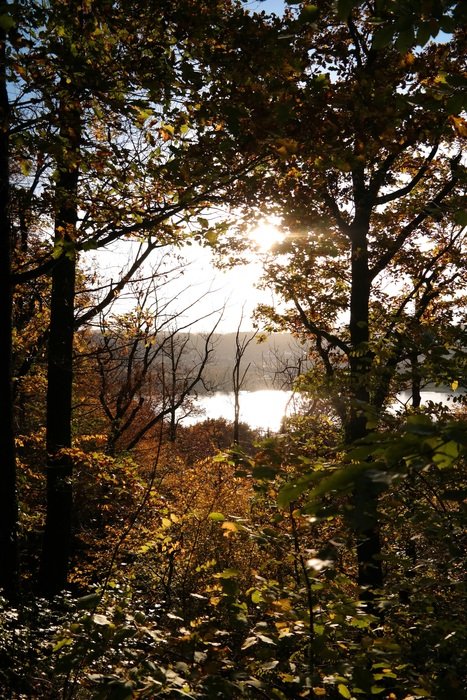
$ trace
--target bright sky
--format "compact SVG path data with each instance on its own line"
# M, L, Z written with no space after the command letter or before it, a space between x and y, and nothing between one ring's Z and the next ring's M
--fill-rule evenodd
M174 274L174 281L165 287L163 293L163 299L173 299L172 309L174 313L189 306L199 297L199 302L179 320L179 325L189 320L205 317L225 306L222 320L218 328L218 332L230 332L236 330L243 315L241 329L246 332L253 328L252 315L258 303L272 303L272 293L265 291L260 291L255 287L261 275L261 264L258 256L248 264L225 271L217 270L213 264L211 251L196 244L183 249L182 253L189 265L183 274ZM106 280L112 279L117 280L121 270L127 266L136 249L135 243L122 241L113 247L112 251L96 251L93 257L94 263ZM276 221L268 220L252 232L252 236L263 253L281 237ZM245 0L245 5L251 10L282 15L285 5L284 0ZM219 314L214 314L196 324L193 329L199 331L210 330ZM118 303L114 307L114 311L119 313L128 311L132 303L123 293ZM157 262L157 254L145 268L145 273Z
M244 4L248 9L259 12L264 11L267 13L274 13L278 15L282 15L285 5L284 0L244 0Z
M258 303L269 303L273 301L271 292L257 290L256 285L261 275L262 268L259 256L251 255L251 262L228 270L220 270L214 267L212 251L195 243L178 251L188 264L183 269L183 273L175 271L171 276L172 281L162 289L160 296L162 301L172 300L170 310L175 314L192 305L195 300L200 300L177 321L180 326L190 320L203 319L192 328L197 331L209 330L220 315L217 311L225 306L221 323L218 328L219 332L236 331L243 313L241 329L247 331L253 329L252 314ZM137 245L129 241L121 241L113 245L112 251L98 250L93 254L93 263L105 280L119 280L120 271L126 268L136 251ZM281 235L277 220L265 220L263 224L252 230L252 237L263 254ZM127 293L123 293L114 308L114 312L121 313L128 311L133 304ZM145 266L142 274L147 275L152 267L156 266L161 253L155 250L152 258ZM177 267L178 263L172 260L168 262L170 268Z

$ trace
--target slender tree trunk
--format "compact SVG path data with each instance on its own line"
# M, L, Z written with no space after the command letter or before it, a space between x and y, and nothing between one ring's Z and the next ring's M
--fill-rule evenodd
M178 364L181 357L181 353L177 353L174 340L174 335L170 339L169 347L170 357L170 385L167 389L170 391L169 436L169 441L173 443L176 441L177 426L176 415L176 404L177 384L177 380L180 381L180 377L178 377ZM163 390L166 394L166 386Z
M240 393L251 365L250 362L242 372L241 367L244 356L248 347L257 335L257 330L251 336L240 339L240 332L241 326L243 319L243 308L241 316L237 329L235 339L235 359L232 374L232 382L234 398L234 413L233 436L233 445L239 445L240 439Z
M64 153L57 166L55 229L55 248L58 257L52 273L51 312L48 352L47 421L46 437L47 459L47 509L40 575L41 591L47 595L53 595L66 587L71 545L72 492L72 461L66 451L71 445L72 398L75 276L76 270L75 246L77 217L77 191L78 187L81 114L79 100L64 89L60 109L60 132Z
M9 599L15 599L18 588L18 562L17 529L18 511L16 487L16 465L13 420L12 361L12 295L11 272L11 248L12 244L9 211L9 103L6 84L6 37L4 29L0 29L0 334L1 342L0 365L0 504L0 588Z
M350 377L352 405L350 411L350 418L346 427L347 442L351 444L356 440L363 438L367 434L365 408L370 403L369 377L372 361L369 346L369 313L370 279L368 265L367 226L359 224L355 227L352 237L352 281L350 315L350 333L352 352L350 359ZM354 504L354 524L357 542L358 580L362 599L370 600L374 598L374 590L380 588L383 582L379 525L377 487L369 476L363 475L356 485L353 498Z
M415 350L410 354L411 374L411 382L412 404L413 408L419 408L421 404L421 378L420 367L417 350Z
M169 441L173 443L176 442L177 431L177 427L176 412L173 408L170 413L169 434Z
M238 446L239 442L239 438L240 410L239 393L240 391L239 387L234 385L234 411L233 434L233 444Z

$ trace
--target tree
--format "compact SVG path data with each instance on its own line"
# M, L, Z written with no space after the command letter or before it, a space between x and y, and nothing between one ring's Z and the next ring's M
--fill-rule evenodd
M184 308L172 310L172 299L162 300L160 296L162 287L168 285L166 292L169 296L170 282L174 272L180 274L180 268L164 270L162 259L157 269L152 271L150 279L131 284L136 303L135 309L119 316L108 314L101 316L100 332L95 335L92 343L100 380L99 402L110 425L107 440L107 452L113 456L117 447L127 450L132 449L164 419L169 417L169 438L174 441L179 418L177 412L189 403L190 397L203 379L203 374L213 351L213 338L222 314L222 309L218 310L220 314L211 331L204 336L201 347L194 346L190 333L190 327L200 319L182 320L188 313L193 314L200 299L191 300ZM179 293L176 298L181 299L183 294Z
M255 200L279 202L287 237L276 249L277 258L269 266L264 280L289 304L286 312L262 307L274 328L286 328L313 340L325 387L334 397L335 409L342 421L348 445L367 436L369 420L378 420L399 367L424 316L429 317L435 305L454 308L458 299L451 280L462 286L465 273L460 253L463 237L462 195L466 178L459 151L467 129L461 115L462 57L466 47L461 28L450 23L451 36L413 52L416 37L383 41L374 9L366 4L341 3L339 17L328 2L318 7L305 5L284 19L283 32L290 44L290 77L282 95L270 91L271 115L277 114L275 128L268 131L270 148L276 151L275 165L265 170ZM378 487L368 468L357 484L354 499L354 518L358 541L359 581L363 590L380 588L382 580L377 508ZM303 66L303 44L308 44L308 62ZM270 72L257 80L270 80Z
M241 326L243 319L243 308L242 312L235 336L235 356L232 371L232 384L234 399L233 443L235 445L239 445L240 429L240 393L251 365L251 361L247 366L243 368L242 363L245 353L248 347L258 334L258 329L249 335L241 337Z
M9 598L13 598L17 595L18 577L17 527L18 514L16 486L16 464L13 421L12 350L12 297L11 274L12 240L10 221L10 169L9 152L10 108L7 87L6 48L7 33L6 28L13 20L7 11L2 17L3 22L0 26L0 335L3 347L1 355L0 384L0 456L1 463L0 516L0 587ZM10 8L1 7L2 12Z
M186 8L166 3L157 23L148 4L125 3L110 8L107 2L95 1L91 7L56 0L49 8L38 2L19 13L18 29L23 45L13 53L10 63L16 82L15 116L18 133L26 123L33 131L26 141L16 140L26 173L31 164L37 163L39 197L28 201L43 219L44 239L50 226L55 230L54 240L39 260L21 260L13 278L18 284L48 273L52 278L50 327L48 331L48 354L47 427L49 495L41 581L43 589L52 593L64 586L69 555L71 491L70 481L71 465L65 454L71 443L72 354L74 327L89 320L111 302L154 248L179 243L193 234L203 238L207 229L203 218L196 218L210 200L238 175L256 164L250 156L231 159L222 151L208 166L203 142L208 143L214 129L197 116L200 80L191 63L190 47L200 40L200 25L186 23ZM139 238L146 241L139 258L94 308L75 319L75 281L78 256L124 237ZM31 25L20 25L27 15ZM185 227L193 220L191 232ZM216 31L211 19L210 32Z

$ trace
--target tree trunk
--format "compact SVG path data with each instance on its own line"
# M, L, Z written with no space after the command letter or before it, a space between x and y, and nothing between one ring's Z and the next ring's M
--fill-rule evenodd
M418 356L418 351L414 350L410 355L411 375L411 384L412 404L413 408L419 408L421 404L421 377L420 366Z
M55 226L55 250L58 256L52 274L51 308L48 353L47 418L46 440L47 456L47 509L40 575L40 584L42 592L50 596L66 587L71 545L72 492L72 464L70 456L66 451L71 445L72 397L75 277L76 267L75 249L77 214L77 200L81 119L81 111L79 100L63 90L60 111L60 135L64 145L64 154L57 166Z
M2 344L0 359L0 454L1 481L0 486L0 588L9 599L15 599L18 589L18 562L17 529L18 511L16 487L16 465L13 420L12 361L12 295L11 272L11 248L12 244L9 211L9 103L6 84L6 37L4 29L0 29L0 336Z
M367 226L360 224L352 231L352 249L351 274L352 282L350 312L350 334L352 353L350 359L350 375L351 401L350 416L346 428L346 439L349 444L364 437L367 433L366 407L370 401L369 378L372 362L369 346L369 313L370 279L368 265ZM379 519L377 509L377 488L370 476L363 475L356 485L353 498L354 508L353 520L357 542L358 582L361 589L361 597L365 600L373 600L375 589L381 588L383 582L379 525Z
M233 434L233 445L239 445L239 437L240 411L239 392L239 388L235 386L234 391L234 411Z
M250 362L242 372L241 367L243 359L248 347L257 335L258 331L254 331L252 335L241 339L240 334L241 325L243 320L243 309L237 329L235 339L235 357L234 366L232 372L232 382L234 398L234 412L233 435L233 445L239 445L240 441L240 393L251 365Z

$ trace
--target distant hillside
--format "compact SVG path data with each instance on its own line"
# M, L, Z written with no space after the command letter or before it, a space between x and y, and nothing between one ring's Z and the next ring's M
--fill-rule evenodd
M290 333L274 333L269 335L260 333L247 346L241 360L241 373L247 370L242 389L251 391L268 388L290 389L293 381L299 372L298 368L306 355L305 349ZM214 334L209 341L213 348L203 374L204 386L200 382L196 387L196 391L201 394L207 391L232 391L232 374L235 362L236 350L236 332L224 334ZM183 346L183 355L179 364L180 376L183 377L183 366L192 377L204 356L206 338L206 334L181 332L176 334L176 348ZM124 364L125 340L115 339L115 357L122 353L122 360ZM170 343L164 344L171 337L160 332L157 345L165 347L166 352L170 352ZM251 338L252 332L239 333L240 346ZM142 339L135 356L143 356L147 347ZM156 367L168 355L161 351L153 366ZM99 345L99 332L94 332L96 345Z
M269 335L262 334L251 342L246 349L241 362L242 371L249 367L243 387L246 390L255 390L267 388L290 388L292 379L295 375L294 367L298 365L298 358L305 356L305 350L290 333L274 333ZM232 373L235 361L236 345L235 339L236 333L213 335L214 350L204 375L206 383L210 389L221 391L232 391ZM202 335L192 334L191 339L194 348L201 348L203 341ZM239 339L241 343L251 337L252 333L240 333Z

